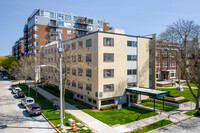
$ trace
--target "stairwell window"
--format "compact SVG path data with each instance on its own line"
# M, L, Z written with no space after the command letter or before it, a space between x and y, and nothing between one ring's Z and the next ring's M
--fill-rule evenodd
M104 85L104 92L110 92L114 91L114 84L108 84Z
M104 53L104 61L107 62L113 62L114 60L114 54L112 53Z
M105 78L114 77L114 69L104 69L104 76Z
M114 46L114 38L108 38L104 37L104 46Z
M86 90L88 91L92 91L92 84L86 84Z
M92 41L93 40L89 39L87 40L86 41L86 47L91 47L92 45Z

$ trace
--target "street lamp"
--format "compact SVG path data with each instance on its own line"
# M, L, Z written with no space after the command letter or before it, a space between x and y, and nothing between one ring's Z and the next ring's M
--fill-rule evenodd
M40 65L40 67L44 67L49 66L53 67L60 71L60 83L59 87L60 91L60 128L64 127L63 122L63 108L62 104L63 106L62 101L63 103L62 98L62 59L63 45L61 42L62 38L61 40L61 33L57 33L56 35L58 35L58 40L59 42L57 44L57 49L60 57L59 62L60 62L59 65L60 63L60 68L59 69L56 67L52 65Z
M179 91L184 91L183 87L181 87L181 82L180 84L181 80L180 82L181 77L181 73L180 64L179 66L179 82L178 80L179 84L179 86L175 89ZM181 46L179 42L179 52L180 58L180 62L181 64Z

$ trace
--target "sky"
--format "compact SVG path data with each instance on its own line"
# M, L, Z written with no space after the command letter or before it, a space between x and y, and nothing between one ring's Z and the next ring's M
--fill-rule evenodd
M44 9L61 12L68 13L72 13L79 16L90 17L104 20L111 23L110 24L113 28L120 29L124 29L126 34L137 35L147 35L155 33L158 35L165 30L166 26L171 24L179 19L192 20L197 24L200 24L200 0L0 0L0 10L1 14L0 25L0 56L6 56L12 52L12 47L19 38L23 36L23 29L27 19L34 10L39 8Z

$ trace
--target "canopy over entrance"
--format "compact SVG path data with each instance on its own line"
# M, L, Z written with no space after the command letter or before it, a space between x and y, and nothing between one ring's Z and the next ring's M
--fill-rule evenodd
M127 88L126 91L127 92L131 93L140 94L140 96L142 95L146 95L154 98L154 112L155 110L155 98L162 97L163 97L163 111L164 109L164 98L165 96L169 96L170 94L170 92L168 91L163 91L152 89L145 88L135 87L130 87L132 88ZM128 95L129 101L128 101L130 104L130 95Z
M131 92L137 94L145 95L155 98L162 97L170 95L170 92L168 91L163 91L152 89L143 88L137 87L130 87L132 88L128 88L127 87L126 92Z

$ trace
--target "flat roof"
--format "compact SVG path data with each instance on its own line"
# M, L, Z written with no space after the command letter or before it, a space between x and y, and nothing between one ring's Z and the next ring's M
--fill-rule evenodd
M170 95L170 92L168 91L164 91L153 89L144 88L138 87L130 87L132 88L128 88L127 87L126 92L130 92L134 93L139 94L150 96L155 98L160 97L162 97Z

